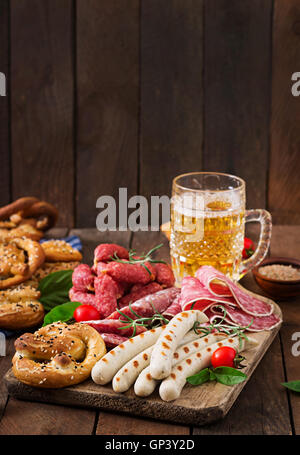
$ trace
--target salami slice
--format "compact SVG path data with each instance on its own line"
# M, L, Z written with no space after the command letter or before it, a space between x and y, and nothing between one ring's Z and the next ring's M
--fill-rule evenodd
M136 320L137 316L133 314L132 310L140 317L152 317L156 311L162 313L171 305L174 300L176 296L180 294L180 289L175 287L171 287L157 292L149 295L135 302L130 307L128 306L121 309L122 313ZM118 319L124 317L116 311L110 315L108 319Z
M105 343L107 348L112 348L118 345L123 343L128 340L128 338L116 334L108 333L101 333L101 337L102 337Z
M177 314L181 312L182 312L182 310L180 300L180 295L181 294L177 295L171 305L163 312L163 316L164 316L171 319L172 318Z
M96 329L100 334L105 333L109 333L126 337L131 337L133 334L133 327L127 327L129 322L122 322L118 320L106 319L101 320L93 320L83 322L89 325ZM136 326L136 335L137 335L147 330L142 326Z
M250 295L244 291L236 284L222 273L218 271L211 266L202 266L196 271L196 276L204 287L217 297L228 297L229 292L240 308L246 313L253 316L267 316L272 314L273 310L273 305L258 299L255 297Z
M229 297L218 297L205 288L198 279L193 277L188 276L183 278L182 282L182 286L180 302L182 311L186 310L195 309L202 311L204 311L210 307L213 303L218 302L228 303L235 305L234 299Z
M227 305L223 305L227 312L225 320L228 324L235 326L239 326L246 327L248 326L247 331L258 332L258 331L269 330L273 329L281 323L281 319L273 313L271 315L265 316L255 317L246 313L239 308ZM222 317L222 315L218 309L213 306L210 309L212 317L208 316L207 311L206 313L210 320L210 322L215 321L217 317ZM249 327L250 322L251 324Z

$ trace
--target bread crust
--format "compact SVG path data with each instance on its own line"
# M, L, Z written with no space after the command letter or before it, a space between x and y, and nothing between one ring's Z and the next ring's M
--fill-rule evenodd
M70 244L63 240L50 240L42 243L42 247L45 253L46 262L67 262L82 261L82 255L77 249L73 248Z
M40 244L37 242L30 239L18 238L6 243L0 243L0 276L3 276L0 280L0 289L6 289L24 282L29 279L44 262L45 260L45 254Z
M0 328L12 330L17 330L37 326L43 321L44 315L44 309L42 305L38 300L40 296L40 292L31 286L20 285L12 289L8 289L0 292Z
M59 215L58 210L50 203L42 201L35 197L23 197L5 206L0 208L0 241L6 241L13 238L22 237L30 238L34 240L39 240L43 235L43 231L49 229L55 225ZM27 228L23 226L28 226L28 230Z
M26 334L17 339L15 343L16 351L12 361L13 365L13 372L17 379L28 385L41 388L60 388L75 384L82 382L89 377L93 366L106 352L105 344L100 334L94 329L86 324L77 323L70 325L59 322L41 328L33 334Z

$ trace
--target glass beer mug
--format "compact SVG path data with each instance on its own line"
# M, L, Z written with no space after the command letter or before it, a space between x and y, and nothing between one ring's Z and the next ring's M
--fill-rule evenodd
M247 272L262 261L266 255L270 244L272 223L270 213L263 209L251 210L245 210L245 182L240 178L232 175L210 172L196 172L180 175L173 180L171 207L171 231L170 242L172 266L176 279L177 284L181 283L182 278L187 275L193 276L198 268L203 265L211 265L222 272L235 281L237 281ZM245 222L250 221L261 222L260 238L255 253L248 259L242 261L242 254L244 242Z

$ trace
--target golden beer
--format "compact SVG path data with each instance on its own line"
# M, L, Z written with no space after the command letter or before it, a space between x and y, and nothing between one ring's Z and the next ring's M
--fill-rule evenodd
M193 276L198 268L203 265L211 265L225 274L237 280L239 276L239 272L242 256L244 233L244 221L245 211L242 203L236 204L228 200L222 200L219 195L217 198L209 202L204 201L204 206L202 209L195 207L193 209L182 206L182 199L176 199L171 208L171 237L170 241L172 266L178 284L186 274Z
M171 229L170 242L172 266L178 285L184 276L189 275L193 276L199 267L203 265L211 265L236 281L248 271L261 262L267 253L271 236L271 215L264 209L245 210L245 182L240 178L232 175L212 172L196 172L178 176L173 181L171 208ZM242 260L245 224L246 221L255 221L261 224L260 238L255 253L248 260Z

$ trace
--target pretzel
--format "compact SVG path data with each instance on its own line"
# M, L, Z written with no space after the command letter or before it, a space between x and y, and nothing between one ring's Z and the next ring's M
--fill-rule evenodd
M29 207L26 207L22 212L22 218L28 218L32 217L36 218L43 217L42 219L38 219L36 223L36 228L44 231L54 226L58 218L58 212L56 208L51 204L44 201L38 201L33 204Z
M37 300L40 296L40 292L30 286L19 285L13 289L9 289L4 291L0 291L0 328L14 330L23 329L35 326L41 323L44 317L44 310L42 304Z
M12 215L17 213L31 206L35 203L39 201L38 198L34 197L22 197L24 198L20 198L13 202L1 208L0 209L0 220L8 220L11 216Z
M52 204L42 201L35 197L23 197L1 208L0 209L0 222L5 223L12 223L12 225L7 224L6 226L0 224L0 227L9 229L13 229L22 224L29 224L38 231L44 231L54 226L58 217L58 211ZM40 236L42 236L42 232Z
M72 325L68 325L64 323L59 322L43 327L33 334L27 333L18 338L15 342L15 346L16 352L12 360L13 366L13 372L17 379L28 385L43 388L59 388L64 387L82 382L89 377L93 366L106 352L105 344L100 334L93 328L85 324L76 323Z
M12 228L0 228L0 241L3 242L7 242L13 239L22 237L24 238L28 238L32 240L38 241L43 237L43 233L44 232L40 231L30 224L21 224L18 226L16 226Z
M44 251L39 243L29 239L25 239L17 238L8 243L0 243L0 289L4 289L21 283L29 279L43 263L45 259Z
M50 240L42 243L42 247L45 253L46 261L49 262L61 262L78 261L82 261L82 256L80 252L69 244L63 240Z

